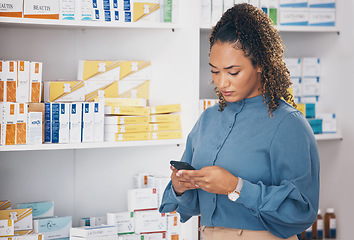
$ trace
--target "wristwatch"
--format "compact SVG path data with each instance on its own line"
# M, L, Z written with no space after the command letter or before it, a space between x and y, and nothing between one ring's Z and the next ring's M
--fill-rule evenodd
M233 202L237 200L239 198L241 191L243 183L243 182L242 178L238 177L238 182L235 190L233 191L228 193L228 196L229 200L233 201Z

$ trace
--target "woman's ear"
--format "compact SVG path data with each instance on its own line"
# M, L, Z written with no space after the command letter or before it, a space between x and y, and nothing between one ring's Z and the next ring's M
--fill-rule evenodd
M263 69L261 67L257 67L257 73L261 73Z

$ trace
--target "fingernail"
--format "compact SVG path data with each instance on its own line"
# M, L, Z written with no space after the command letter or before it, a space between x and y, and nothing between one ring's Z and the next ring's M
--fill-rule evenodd
M178 171L176 174L177 177L181 176L181 173Z
M195 183L195 187L199 188L200 187L196 184Z

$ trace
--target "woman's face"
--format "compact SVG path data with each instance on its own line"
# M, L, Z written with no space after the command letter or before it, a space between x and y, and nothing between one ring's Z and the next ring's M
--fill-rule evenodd
M243 99L257 96L261 94L261 80L260 74L261 70L253 67L250 59L245 56L243 51L235 49L232 44L215 42L211 49L210 56L210 62L212 77L215 84L218 89L223 95L226 101L231 102L235 102L243 100Z

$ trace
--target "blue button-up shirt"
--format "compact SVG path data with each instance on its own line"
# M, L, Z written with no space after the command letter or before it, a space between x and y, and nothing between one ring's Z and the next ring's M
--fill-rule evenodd
M282 100L280 100L278 108L273 112L273 117L269 115L267 106L262 95L232 103L228 103L223 111L218 111L218 104L204 111L187 138L186 148L181 160L189 163L197 169L215 165L224 168L234 175L243 179L243 185L240 196L235 202L230 201L226 195L210 193L200 189L186 191L182 196L176 196L171 183L166 187L160 208L160 212L171 212L175 210L180 213L182 222L186 221L193 215L201 215L201 225L261 231L266 230L281 238L288 238L305 230L316 220L319 197L319 158L317 144L312 130L304 116L298 111Z

